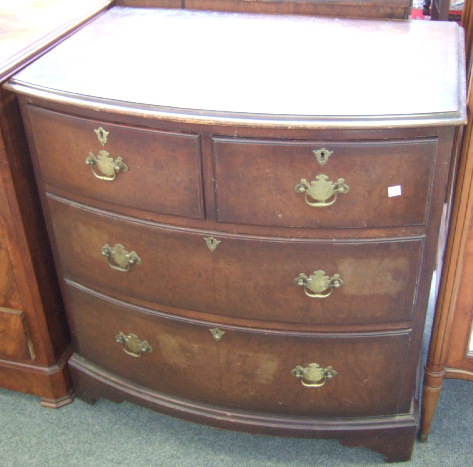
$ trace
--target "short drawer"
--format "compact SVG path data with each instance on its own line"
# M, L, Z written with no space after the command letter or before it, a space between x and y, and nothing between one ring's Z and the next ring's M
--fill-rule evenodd
M172 133L85 119L46 110L28 105L28 113L36 155L43 180L48 191L66 193L68 197L90 200L90 205L96 200L114 204L118 209L122 206L141 210L192 218L203 218L200 142L198 136L190 134Z
M248 237L213 235L218 245L213 252L207 247L208 233L190 232L105 214L49 197L49 203L58 252L65 276L88 286L118 297L123 295L127 300L144 299L151 307L163 305L245 319L328 325L343 325L354 324L371 326L382 323L407 321L411 319L421 263L423 239L337 242L302 239L264 239ZM121 247L113 254L109 253L117 245L122 245L128 254L135 252L140 261L118 267ZM106 244L109 248L108 257L103 255Z
M408 411L409 407L400 407L401 392L408 383L405 379L410 337L409 331L382 334L316 335L305 333L290 333L274 332L230 326L217 328L213 323L172 318L91 293L85 289L69 285L66 294L68 310L77 353L91 362L132 382L159 392L197 401L233 408L305 416L337 416L344 417L385 415ZM302 373L312 364L318 364L327 374L301 379Z
M437 140L433 139L351 142L310 141L242 140L221 137L213 140L213 151L216 175L217 217L220 222L291 227L354 228L422 225L426 223L437 147Z

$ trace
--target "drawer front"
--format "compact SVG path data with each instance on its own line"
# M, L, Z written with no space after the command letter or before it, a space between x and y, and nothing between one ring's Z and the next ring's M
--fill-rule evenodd
M330 325L370 325L411 320L420 272L423 241L419 239L400 241L359 242L278 241L231 239L221 239L222 242L214 253L215 295L219 308L216 312L236 317L295 323Z
M399 409L407 411L409 407L399 408L398 403L403 386L410 336L409 332L382 335L322 336L262 332L235 327L219 328L224 332L219 341L212 336L213 323L173 319L154 315L141 308L137 308L69 286L67 294L68 309L77 350L80 355L97 365L120 376L157 391L207 403L240 409L309 416L371 416L396 413ZM298 371L313 363L319 364L324 369L331 366L336 373L328 372L333 378L317 379L319 387L308 387L301 384L317 384L297 377Z
M209 235L157 227L153 224L126 221L121 218L100 214L50 198L49 201L56 241L65 275L92 288L117 296L137 297L148 302L151 307L163 305L241 318L296 323L340 325L356 324L370 326L381 323L406 321L411 319L421 260L423 240L419 239L370 242L326 242L290 239L262 239L214 236L220 242L214 251L209 251L205 239ZM116 270L114 256L105 257L102 253L104 245L112 246L120 243L130 254L133 250L141 260L140 264L132 264L127 272ZM338 284L329 283L326 289L318 290L315 284L322 280L318 271L325 271L324 276L332 280L338 274ZM311 285L300 284L304 275Z
M114 295L124 295L131 298L135 297L151 303L157 303L189 309L204 310L210 307L213 299L210 285L212 266L212 257L205 243L204 236L192 235L164 228L157 228L148 223L124 221L122 218L102 215L58 201L50 196L48 200L60 262L65 276L94 288L101 288ZM140 261L128 266L116 261L116 255L105 256L103 249L107 245L113 248L120 244L129 253L135 252Z
M73 198L98 200L120 206L154 212L202 219L203 211L200 145L198 136L188 134L170 133L91 120L65 115L30 106L28 111L37 157L43 179L50 191L59 190ZM101 128L105 131L96 133Z
M216 175L217 217L220 222L291 227L306 227L355 228L418 225L426 224L429 197L437 148L437 143L435 139L399 141L346 142L298 142L243 140L216 138L213 145Z

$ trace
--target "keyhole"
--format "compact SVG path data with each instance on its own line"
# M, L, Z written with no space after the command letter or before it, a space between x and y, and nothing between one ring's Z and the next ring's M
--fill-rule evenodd
M107 140L109 132L106 131L101 127L97 129L93 129L96 134L100 143L101 143L103 147L107 142Z
M330 157L333 153L333 151L328 150L325 148L321 148L313 151L319 164L323 166L327 163Z

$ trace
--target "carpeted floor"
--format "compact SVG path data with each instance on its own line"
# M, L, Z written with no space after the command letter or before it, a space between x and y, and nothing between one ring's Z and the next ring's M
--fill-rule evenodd
M335 441L298 439L251 435L221 430L182 421L128 403L116 404L102 399L92 406L79 400L58 410L40 407L38 398L0 389L0 463L1 467L46 466L108 467L123 465L133 465L142 467L159 466L226 467L303 466L355 466L384 464L383 456L367 449L343 447ZM429 442L416 443L413 460L403 465L418 466L467 467L473 465L473 383L447 379Z

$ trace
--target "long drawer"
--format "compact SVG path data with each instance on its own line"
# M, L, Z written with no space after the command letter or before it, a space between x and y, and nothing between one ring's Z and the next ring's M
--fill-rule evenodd
M259 238L215 234L214 239L218 245L212 252L206 241L210 238L208 233L173 229L118 216L113 216L50 196L49 203L56 244L65 277L130 301L144 300L152 307L167 305L179 308L240 318L294 323L346 325L351 324L368 325L411 320L423 249L423 239L331 242L307 239Z
M426 223L437 148L437 139L386 140L372 141L311 141L251 140L216 137L213 143L217 201L217 218L221 222L289 227L356 228L419 225Z
M153 390L197 401L246 410L265 411L305 416L336 416L343 417L384 415L407 412L410 407L400 407L401 392L406 383L404 368L409 350L410 331L381 334L314 335L307 333L282 333L228 326L216 328L212 323L173 318L141 308L132 306L69 283L66 296L70 321L77 351L84 358L106 370Z
M148 211L194 218L204 218L203 205L200 144L199 135L165 132L86 119L29 106L28 115L33 131L33 142L42 177L48 190L67 192L68 196L104 201L118 207L122 206Z

